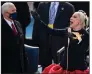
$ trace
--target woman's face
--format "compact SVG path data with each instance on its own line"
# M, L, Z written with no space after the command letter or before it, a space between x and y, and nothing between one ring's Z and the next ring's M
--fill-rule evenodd
M74 13L70 19L70 27L73 28L78 27L76 26L80 25L81 21L80 23L80 18L78 13Z

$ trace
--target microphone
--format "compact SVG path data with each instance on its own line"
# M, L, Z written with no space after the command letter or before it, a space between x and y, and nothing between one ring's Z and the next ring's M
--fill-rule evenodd
M68 29L68 27L60 29L54 28L52 29L47 26L49 25L45 23L41 18L38 12L36 11L31 11L31 13L34 17L34 18L38 20L43 24L46 29L47 27L47 30L51 33L56 31L59 32L59 35L62 30L62 32ZM71 37L74 35L72 33L68 33L68 36Z
M35 18L36 19L40 19L38 20L46 26L47 26L49 25L45 23L41 18L38 12L36 11L31 11L31 13ZM68 27L61 29L53 28L56 30L64 30L68 28Z

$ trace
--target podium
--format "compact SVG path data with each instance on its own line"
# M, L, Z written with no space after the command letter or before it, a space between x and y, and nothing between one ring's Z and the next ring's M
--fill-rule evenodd
M24 43L25 50L27 54L28 60L28 62L29 66L28 64L30 72L33 72L31 73L36 72L37 72L38 66L38 60L39 56L38 58L39 54L39 47L30 46L25 44Z

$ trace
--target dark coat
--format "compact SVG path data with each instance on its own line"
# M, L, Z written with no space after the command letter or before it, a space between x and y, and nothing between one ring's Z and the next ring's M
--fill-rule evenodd
M67 61L68 61L68 70L72 70L70 71L77 70L86 70L87 69L86 56L86 51L88 50L89 44L89 35L86 30L82 29L78 31L72 31L75 32L79 32L82 36L81 35L82 40L78 45L78 40L76 39L70 38L70 43L69 44L68 51L66 50L68 49L65 50L64 55L64 56L61 61L61 66L65 69L67 69ZM67 60L67 54L68 55L68 58ZM69 53L68 54L66 53L68 52Z
M77 39L73 39L73 37L77 37L73 34L72 33L68 33L67 27L66 29L58 29L60 30L56 29L51 29L46 26L45 27L49 33L50 34L52 35L63 36L66 38L65 45L65 49L63 57L60 57L60 61L58 58L60 65L61 63L61 67L64 67L62 68L66 70L67 68L67 61L68 63L68 70L72 71L77 70L86 70L87 69L87 65L86 58L88 52L87 52L89 49L88 50L89 46L89 36L88 32L84 29L82 29L78 31L71 30L73 31L71 32L78 32L81 36L82 40L79 44L79 40ZM69 40L69 45L68 42L68 38Z
M24 43L23 34L21 26L19 22L18 21L14 21L14 23L18 32L19 33L15 36L12 30L5 20L2 18L1 27L1 69L2 73L21 73L27 71L25 70L26 66L25 68L27 62L26 61L25 52L23 47Z
M47 66L52 63L52 58L54 58L54 61L57 62L56 54L57 50L59 50L64 44L65 40L63 36L53 36L49 34L48 33L46 29L43 24L43 23L40 22L38 18L38 21L37 18L33 18L35 19L35 23L33 29L33 37L32 35L33 43L38 46L39 46L40 50L39 51L39 60L41 65L43 66ZM54 28L60 29L65 28L69 26L69 22L70 18L72 15L74 11L74 9L73 5L67 2L60 2L56 16L54 24ZM38 7L37 12L40 16L40 18L47 26L49 23L49 14L50 2L46 2L48 3L40 3Z

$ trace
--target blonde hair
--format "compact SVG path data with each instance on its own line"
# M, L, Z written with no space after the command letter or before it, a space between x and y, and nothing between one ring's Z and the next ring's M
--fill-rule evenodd
M86 14L86 13L83 12L79 10L80 11L75 12L75 14L78 14L80 18L80 20L82 24L84 27L85 29L88 25L88 18Z
M9 8L15 6L14 4L10 2L7 2L3 4L2 7L2 14L3 14L8 11Z

